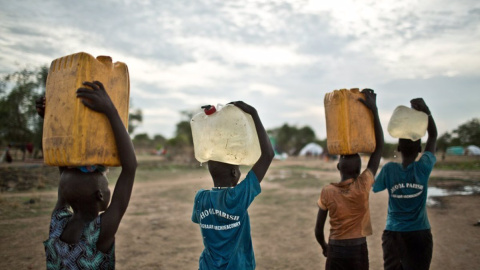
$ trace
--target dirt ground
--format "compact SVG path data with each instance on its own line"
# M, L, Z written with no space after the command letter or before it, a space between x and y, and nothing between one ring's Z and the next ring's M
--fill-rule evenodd
M199 256L203 248L199 227L190 221L194 195L199 188L211 188L212 183L205 167L186 169L178 166L148 167L139 166L131 202L118 231L116 241L116 269L197 269ZM314 236L314 228L318 209L316 204L322 185L340 179L334 162L291 158L286 161L274 161L262 184L262 192L255 200L249 209L254 249L258 269L323 269L325 262ZM51 211L56 200L56 189L44 191L0 193L0 269L45 269L45 260L42 242L47 238ZM427 209L434 239L434 250L431 269L478 269L480 262L480 226L472 226L480 220L480 195L441 197L440 205ZM385 225L388 197L386 191L370 196L371 217L374 234L368 238L370 269L382 269L381 235ZM480 171L457 171L435 170L431 176L440 179L480 181ZM109 179L115 179L119 172L115 169L109 173ZM246 175L248 168L242 168L242 173ZM325 230L328 236L328 225Z

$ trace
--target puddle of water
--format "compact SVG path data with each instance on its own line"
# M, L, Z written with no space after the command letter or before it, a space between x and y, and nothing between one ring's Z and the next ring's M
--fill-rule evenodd
M447 196L458 195L470 195L478 193L480 193L480 186L465 186L460 189L446 189L435 187L428 187L427 200L427 206L435 206L439 205L439 202L434 198L437 197Z

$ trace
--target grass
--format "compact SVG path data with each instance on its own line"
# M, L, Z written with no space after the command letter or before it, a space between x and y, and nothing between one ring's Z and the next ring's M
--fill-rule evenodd
M480 183L480 181L479 180L469 179L464 179L451 177L447 178L439 177L430 177L429 180L429 185L433 185L431 186L446 184L446 183L451 184L455 183L455 184L460 186L471 185L479 185Z
M480 160L474 160L470 161L464 161L448 162L444 162L440 161L435 164L435 169L446 170L480 170Z

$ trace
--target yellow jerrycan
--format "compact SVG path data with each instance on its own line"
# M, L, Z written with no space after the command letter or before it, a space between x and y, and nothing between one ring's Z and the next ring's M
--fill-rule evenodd
M364 99L364 94L361 93L358 88L353 88L349 90L346 89L336 90L325 95L324 100L327 136L327 147L329 154L344 155L348 155L358 153L372 153L375 149L375 137L373 117L372 111L361 102L357 100L360 98Z
M206 162L210 160L222 162L237 165L252 165L258 160L261 154L258 135L251 115L244 112L233 104L228 104L224 106L218 104L218 109L211 105L203 106L204 111L193 116L190 122L192 130L195 158L200 162Z
M95 58L89 54L82 52L74 54L59 58L52 61L46 82L46 100L43 136L43 145L44 161L47 165L58 166L76 166L93 165L116 166L120 165L114 137L110 124L105 115L91 110L82 104L80 99L76 97L76 90L82 86L84 81L101 81L117 110L124 125L128 127L129 96L130 88L128 68L125 63L119 62L112 63L112 58L108 56L99 56Z

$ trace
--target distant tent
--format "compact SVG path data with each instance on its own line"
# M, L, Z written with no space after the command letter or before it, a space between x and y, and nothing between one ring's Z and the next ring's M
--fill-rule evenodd
M299 156L306 156L308 153L308 155L317 156L322 154L323 152L323 148L319 145L315 143L312 142L303 147L299 153Z
M449 155L464 155L465 151L465 149L463 147L459 146L452 146L447 148L446 153Z
M476 155L474 156L480 155L480 147L473 145L468 145L470 146L466 147L465 151L465 155L471 155L469 156Z

